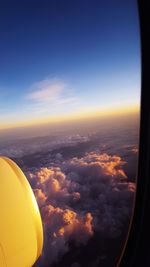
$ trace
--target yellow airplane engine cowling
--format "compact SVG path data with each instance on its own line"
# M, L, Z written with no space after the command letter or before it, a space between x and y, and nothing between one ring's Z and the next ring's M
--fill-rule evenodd
M25 176L19 167L13 161L9 159L4 157L0 157L0 267L31 267L36 261L40 255L42 251L43 245L43 230L41 218L38 206L35 197L31 188Z

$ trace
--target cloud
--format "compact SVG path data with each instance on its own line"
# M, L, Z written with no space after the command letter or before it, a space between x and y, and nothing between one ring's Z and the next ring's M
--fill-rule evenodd
M15 131L15 137L17 141L13 140L0 144L0 155L4 155L8 157L22 157L26 155L30 157L30 154L34 154L40 156L41 151L48 153L54 149L59 148L61 147L59 146L74 146L78 144L79 143L83 143L88 141L91 139L87 136L74 134L72 134L68 136L65 135L61 136L59 134L59 139L57 135L56 135L55 139L52 132L48 138L41 136L40 138L40 134L44 135L42 134L49 135L49 130L47 133L45 129L39 132L39 129L33 131L33 128L31 134L32 137L32 133L37 134L38 131L39 137L38 143L36 138L34 139L26 139L28 132L24 133L25 129L23 129L23 131L18 135L18 139ZM58 161L62 159L62 155L59 153L57 153L56 157ZM10 135L12 139L13 134L11 132ZM57 130L54 129L55 134ZM3 135L7 137L6 133ZM20 137L21 135L21 139L20 141Z
M94 151L85 154L83 157L77 157L67 160L63 160L59 161L59 166L42 167L28 174L29 182L34 186L34 192L38 202L41 212L45 230L45 240L44 253L41 259L41 266L46 266L46 258L50 264L51 263L59 260L69 249L70 242L72 242L76 245L81 244L86 245L89 239L97 232L101 235L107 238L117 238L121 233L124 224L130 219L134 194L136 189L135 183L129 182L127 177L123 169L123 165L126 164L120 157L116 155L112 156L105 153L101 154Z
M40 206L41 208L44 204L46 200L46 196L45 195L41 189L34 189L34 193L36 197L36 198L38 201L39 208Z
M67 84L60 80L56 79L45 79L40 81L33 84L30 88L30 92L27 94L26 98L32 102L32 106L29 108L35 113L42 113L46 112L52 108L50 107L55 107L55 106L72 104L77 102L77 98L72 94L72 90L68 88Z
M44 256L42 261L41 266L45 266L46 261L48 261L48 267L49 264L58 260L64 254L69 250L69 241L73 240L76 244L86 244L89 238L93 235L92 224L92 216L90 213L86 213L85 216L79 216L77 213L70 209L64 209L57 207L52 206L51 204L47 204L41 208L41 212L45 229L44 248Z
M28 94L28 98L37 102L50 102L59 99L60 96L65 87L65 85L63 82L57 81L53 81L49 79L46 79L35 83L31 86L31 90L33 90Z
M139 150L137 147L135 147L131 150L134 154L138 154Z

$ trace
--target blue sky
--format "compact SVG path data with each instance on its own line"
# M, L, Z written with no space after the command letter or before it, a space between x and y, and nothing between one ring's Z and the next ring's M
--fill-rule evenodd
M121 105L130 105L139 104L140 92L140 38L137 5L136 0L114 0L110 1L106 0L78 0L74 1L68 0L44 0L38 1L6 1L0 4L0 106L0 119L2 125L13 124L34 119L64 115L76 112L83 112L105 107Z

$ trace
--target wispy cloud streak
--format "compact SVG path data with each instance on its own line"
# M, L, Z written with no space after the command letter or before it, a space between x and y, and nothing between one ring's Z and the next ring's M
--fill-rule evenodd
M72 89L68 87L68 86L65 82L58 79L52 79L49 78L42 80L33 84L32 85L27 95L26 94L26 99L28 99L30 112L34 114L39 114L52 115L53 113L57 113L61 106L61 108L62 112L66 107L67 106L78 103L78 99L73 94Z

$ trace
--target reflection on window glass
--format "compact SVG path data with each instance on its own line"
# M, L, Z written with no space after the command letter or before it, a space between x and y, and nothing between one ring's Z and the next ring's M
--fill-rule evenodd
M9 1L9 5L1 4L0 15L1 24L0 29L1 40L0 47L0 97L1 101L0 112L0 155L12 158L22 169L26 175L32 187L40 208L44 229L44 246L42 255L34 266L39 267L95 267L99 266L108 267L115 267L118 260L126 239L131 218L136 187L136 180L139 134L140 82L140 43L138 13L136 1L105 0L73 1L66 0L58 1Z

